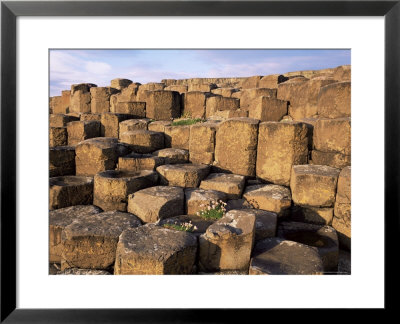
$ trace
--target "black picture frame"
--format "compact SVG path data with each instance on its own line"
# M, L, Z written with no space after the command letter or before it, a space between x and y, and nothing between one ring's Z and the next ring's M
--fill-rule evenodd
M293 1L130 1L126 2L112 1L92 2L29 1L2 1L1 6L1 242L1 323L88 323L173 322L177 323L212 322L234 322L242 313L250 310L238 310L219 309L212 312L202 310L172 309L36 309L16 309L16 126L16 18L20 16L384 16L385 22L385 183L385 310L394 310L397 305L394 293L399 281L396 269L392 264L398 255L396 240L399 236L399 208L400 202L399 187L400 175L399 171L400 87L400 0L390 1ZM252 309L250 317L254 319L265 314L257 314L265 311Z

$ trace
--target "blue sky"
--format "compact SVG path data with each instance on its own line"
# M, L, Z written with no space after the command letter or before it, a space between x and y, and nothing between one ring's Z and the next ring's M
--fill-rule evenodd
M334 67L341 65L351 64L350 50L50 50L50 96L60 95L62 90L70 89L71 84L88 82L97 84L99 86L108 86L113 78L126 78L139 83L158 82L166 78L179 79L201 77L241 77L257 75L265 75L303 70L310 70Z

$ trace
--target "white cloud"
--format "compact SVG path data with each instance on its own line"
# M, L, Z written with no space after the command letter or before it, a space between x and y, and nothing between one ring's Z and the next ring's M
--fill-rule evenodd
M85 67L87 72L94 74L106 74L111 71L112 67L109 64L102 62L88 61L90 62L86 62Z

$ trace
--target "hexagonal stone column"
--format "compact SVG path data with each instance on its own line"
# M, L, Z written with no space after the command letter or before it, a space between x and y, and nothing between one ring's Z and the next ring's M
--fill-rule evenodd
M63 147L54 147L49 149L49 176L54 177L66 175L75 175L75 147L61 146Z
M228 111L226 110L233 111L238 110L240 107L240 100L236 98L217 96L212 96L206 99L206 117L208 117L213 116L216 112L221 111Z
M168 148L164 149L153 152L153 155L163 158L165 164L178 164L187 163L189 160L189 153L187 150L174 148Z
M338 118L336 119L318 119L314 126L313 137L313 141L315 149L321 152L325 152L338 153L345 156L351 155L351 118Z
M216 135L215 158L215 163L217 167L231 172L236 174L248 176L254 176L255 172L257 149L258 125L259 121L254 119L246 118L232 118L220 123Z
M151 170L155 170L159 166L165 164L165 159L162 157L155 156L151 154L145 154L131 153L123 157L119 157L118 162L118 170L130 171Z
M316 248L323 262L325 272L333 271L337 271L339 254L339 245L337 233L331 226L322 226L297 222L281 222L278 227L277 234L278 237L311 246Z
M110 96L119 92L117 89L110 87L93 87L90 89L91 99L91 112L94 113L100 113L109 112L110 110Z
M254 242L255 234L255 225L256 219L255 215L250 215L238 210L232 210L212 225L208 227L206 233L199 237L199 270L204 271L229 270L239 270L248 269L249 265L250 257Z
M165 133L165 127L171 125L171 121L153 121L148 124L148 130L159 132Z
M129 114L113 113L103 113L101 116L101 136L106 137L110 137L119 138L119 123L126 120L134 118L134 116Z
M66 146L68 143L68 135L67 128L65 127L50 127L49 130L49 147Z
M155 186L149 188L143 189L128 196L128 211L136 215L145 223L152 223L156 222L160 219L176 216L184 214L184 194L183 189L179 187L161 186Z
M169 120L172 118L179 118L181 111L181 96L179 92L173 91L155 90L157 91L151 91L148 98L146 102L146 117L151 119L158 120Z
M274 98L266 97L259 97L256 101L256 106L249 108L249 117L252 118L258 119L262 122L271 121L275 121L277 122L281 120L283 116L287 115L288 109L288 101L286 101Z
M189 150L190 127L191 126L187 126L181 125L179 126L166 126L164 131L165 135L165 146L167 147L184 149Z
M110 170L102 172L95 175L94 180L94 197L93 204L100 207L105 211L117 210L122 211L126 211L128 201L128 195L140 190L157 184L158 176L156 172L148 170L138 171L131 171Z
M142 224L137 217L131 214L115 211L110 211L97 214L85 215L77 219L63 229L62 236L62 243L63 247L62 251L61 266L62 271L68 268L101 269L107 269L115 263L117 244L121 233L126 229L138 227Z
M92 204L93 200L93 178L89 177L75 176L62 176L50 178L49 207L50 210L76 205L85 205Z
M121 90L127 87L131 84L132 84L132 81L128 79L118 78L111 80L111 87L112 87L118 90Z
M258 178L277 184L288 186L290 182L290 178L292 165L302 164L306 164L308 160L308 130L306 124L295 122L264 122L259 125L256 172Z
M88 83L84 83L80 84L75 84L71 85L70 98L70 104L69 108L70 112L79 112L86 113L91 112L91 100L90 89L93 87L97 87L97 85Z
M70 224L75 220L88 214L96 214L101 212L101 209L95 206L89 205L81 206L83 205L78 205L59 209L50 211L49 216L49 261L51 262L60 263L62 251L61 236L63 229Z
M136 101L134 102L118 102L116 105L115 110L114 112L118 113L129 114L133 116L135 118L141 118L146 117L146 102L142 102Z
M185 207L186 213L190 215L196 215L197 212L205 209L204 205L208 206L212 201L217 202L221 201L226 202L227 198L225 193L213 190L195 189L190 188L185 190Z
M201 181L208 175L210 170L210 166L201 164L170 164L166 165L163 165L156 168L157 171L160 175L160 182L164 185L186 187L198 187Z
M129 131L121 134L120 141L124 143L129 144L136 153L150 153L160 149L164 148L164 135L163 133L145 130L137 130L135 131Z
M334 209L334 217L331 225L335 228L338 233L339 241L342 247L346 249L350 250L351 246L351 167L346 167L339 174L337 191L335 204Z
M68 123L74 121L79 121L79 117L72 116L64 114L51 114L49 118L49 121L50 127L63 127L67 126Z
M245 177L240 175L233 174L219 173L210 173L207 178L201 181L200 186L201 189L205 189L214 190L226 193L228 199L238 199L241 197L245 184Z
M318 115L329 118L348 117L351 115L351 82L339 82L324 86L320 90L318 98Z
M206 101L208 97L214 96L210 93L197 91L192 91L194 92L189 92L185 93L183 99L184 105L183 113L185 114L189 114L193 118L205 118L206 112Z
M246 188L243 194L243 197L253 208L260 209L277 213L280 216L284 216L291 205L291 194L289 189L283 186L275 185L254 185L246 187Z
M308 162L311 164L322 165L326 165L337 168L341 169L347 166L351 165L351 155L346 155L335 152L322 152L315 149L311 151L311 161Z
M97 121L74 121L67 124L68 138L68 145L75 145L84 140L92 138L99 137L100 135L100 123Z
M147 126L149 122L149 120L147 119L129 119L119 123L119 135L120 135L125 132L129 131L142 130L147 130Z
M249 269L249 275L275 275L280 274L310 275L323 274L324 271L323 262L316 248L299 243L279 238L266 238L255 245Z
M292 194L292 198L295 204L303 206L324 207L329 207L333 206L335 199L337 183L340 170L338 169L327 166L313 165L295 165L292 169L290 184Z
M275 237L276 235L277 223L278 215L275 213L267 211L255 209L244 209L240 209L240 214L245 215L255 215L255 242L266 238ZM238 211L235 212L238 213Z
M136 275L151 274L155 275L168 274L189 274L193 273L195 264L197 248L197 238L192 234L185 232L168 229L154 225L147 225L125 230L122 234L118 243L114 274L119 275Z
M115 169L118 157L123 156L131 152L127 145L122 144L115 138L93 138L79 143L76 147L76 156L75 160L76 164L76 174L79 175L93 176L97 173L102 171Z
M190 158L190 162L195 163L212 164L214 160L215 141L216 131L219 123L211 122L205 122L192 125L190 129L189 146Z

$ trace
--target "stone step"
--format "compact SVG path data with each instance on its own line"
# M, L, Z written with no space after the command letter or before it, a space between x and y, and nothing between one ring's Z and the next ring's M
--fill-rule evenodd
M164 185L186 187L198 187L201 181L208 175L210 170L210 166L202 164L166 164L168 165L163 165L156 168L157 171L160 175L160 182Z
M189 152L188 150L173 148L167 148L153 152L153 156L154 155L158 157L162 157L164 160L165 164L178 164L187 163L189 160Z
M214 190L226 193L228 199L237 199L241 198L245 183L245 177L240 175L223 173L210 173L208 177L201 181L200 186L201 189L205 189Z

